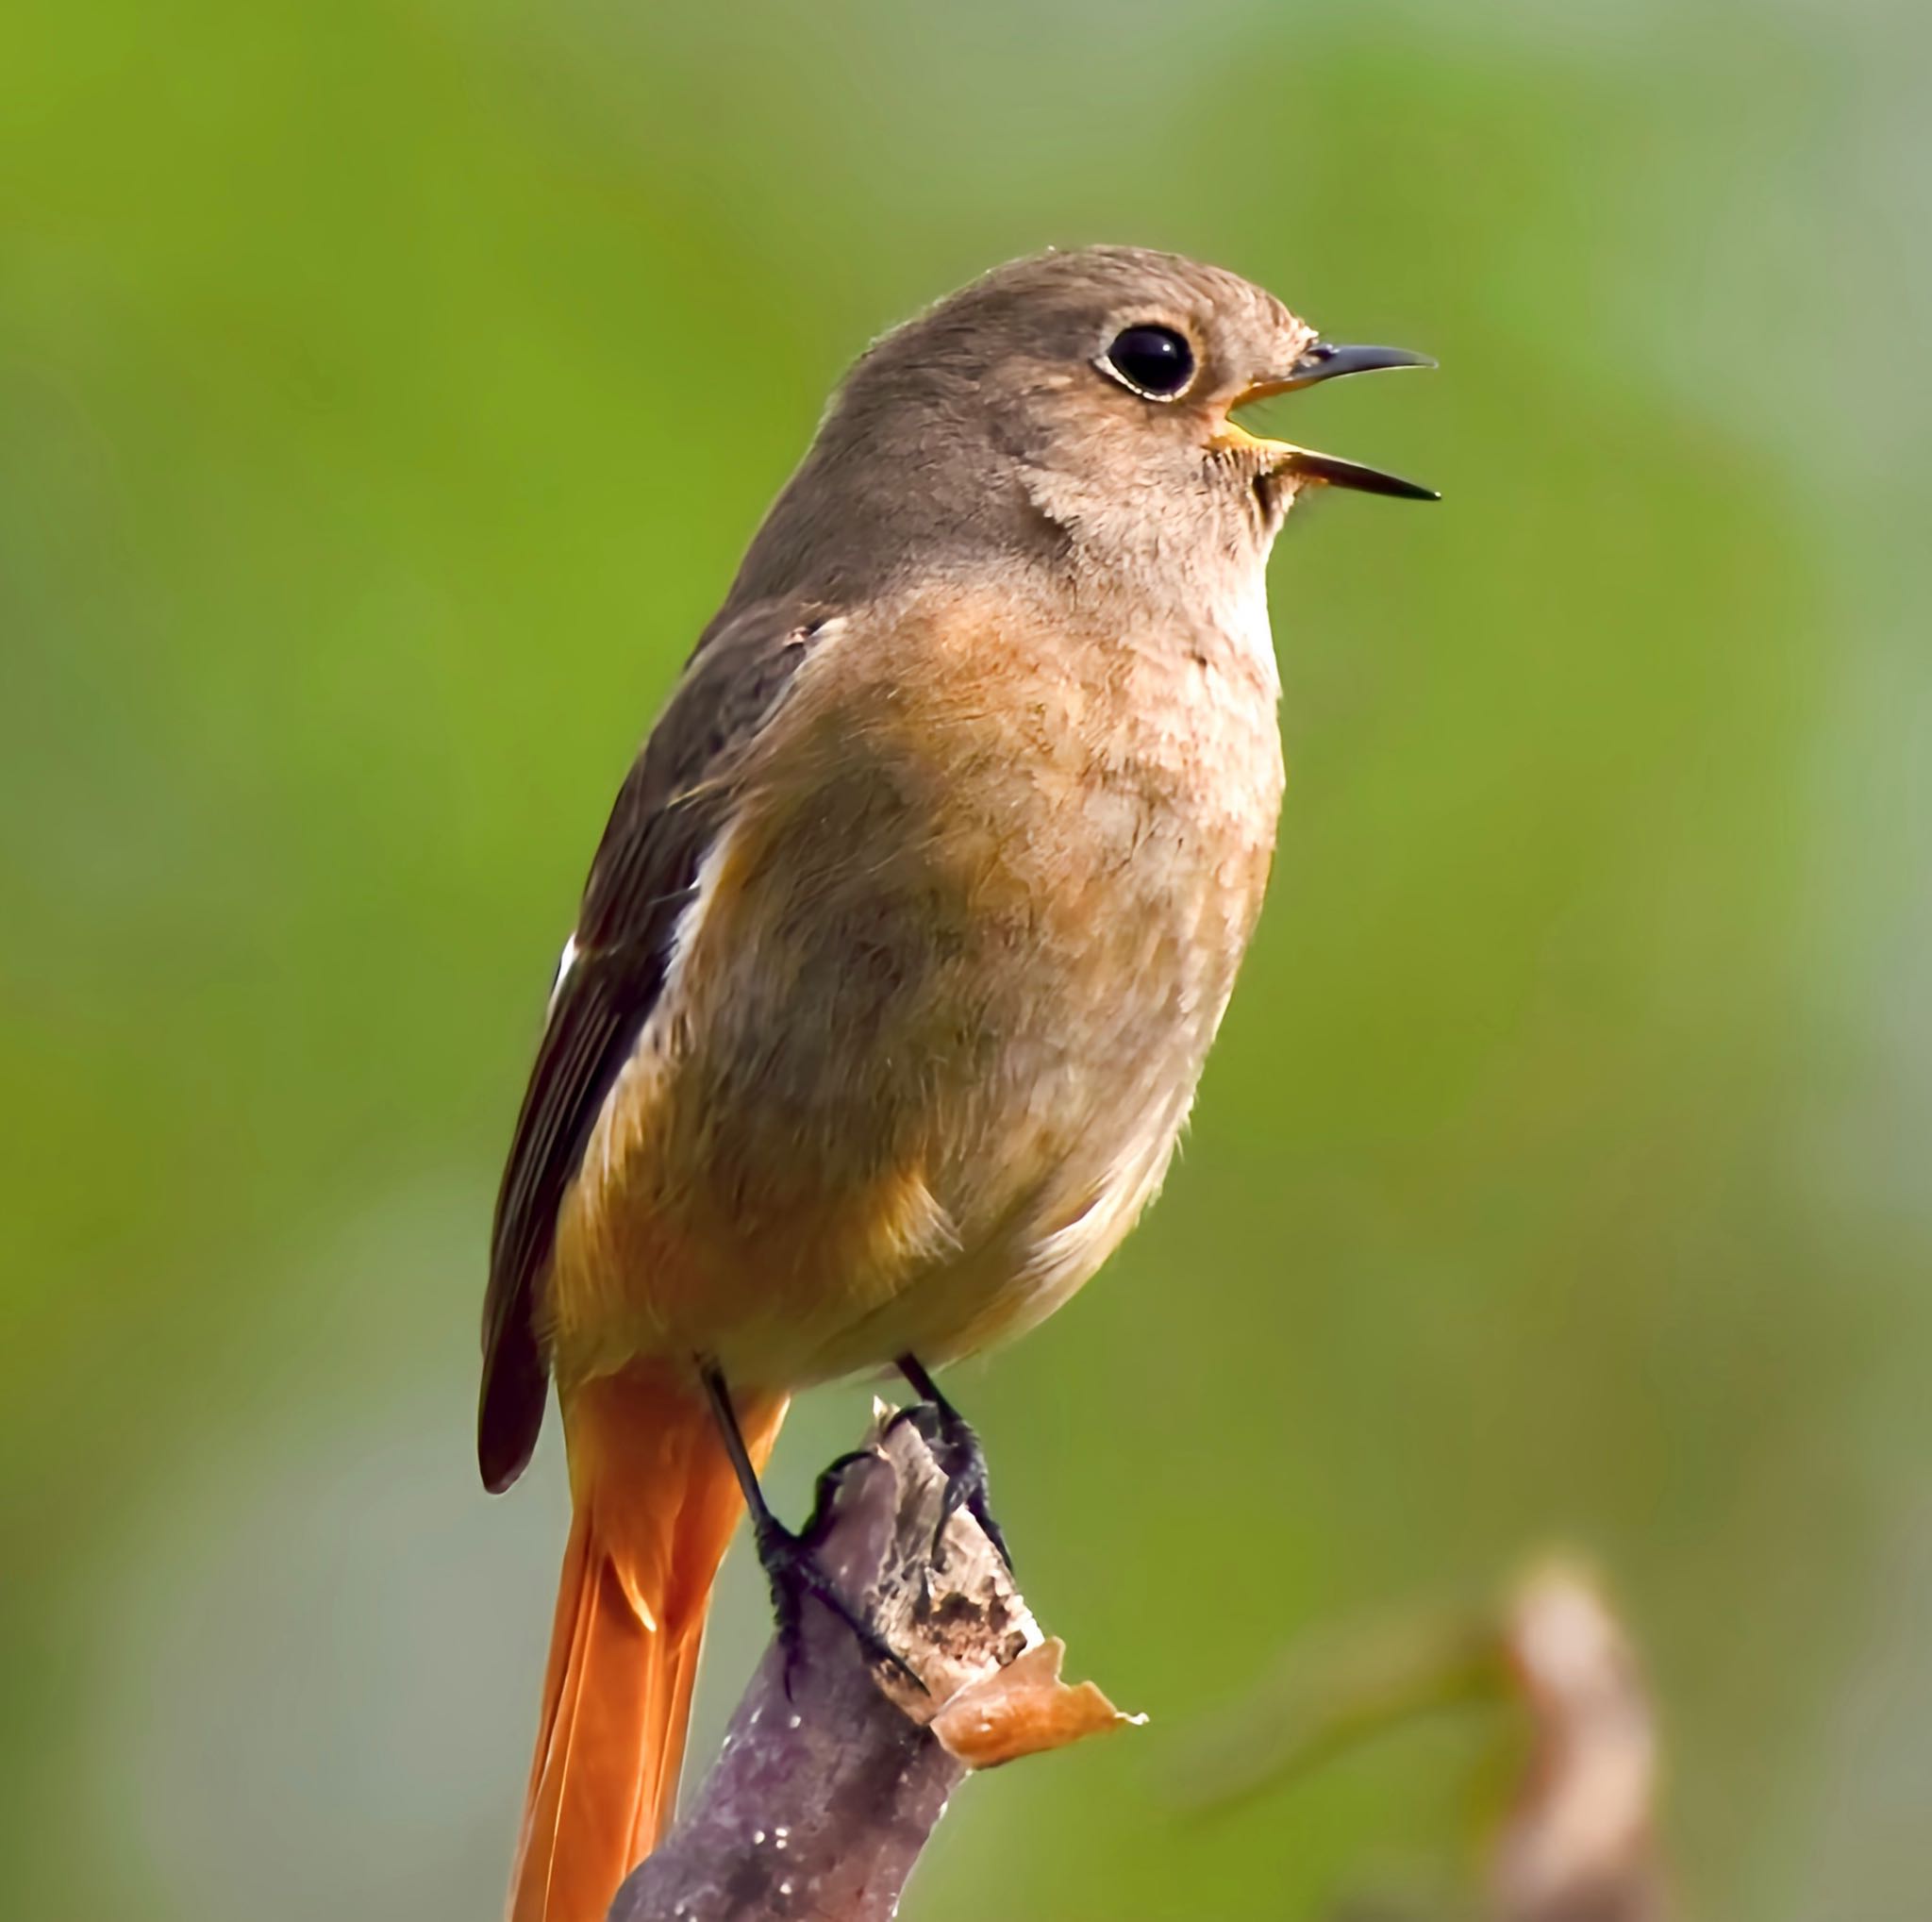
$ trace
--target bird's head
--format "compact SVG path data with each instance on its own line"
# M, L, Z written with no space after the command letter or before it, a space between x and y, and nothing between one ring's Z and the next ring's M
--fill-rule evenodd
M1404 349L1331 344L1270 293L1231 273L1168 253L1107 246L1037 255L1000 266L884 336L859 359L834 398L808 463L768 526L771 541L807 562L801 508L813 503L821 534L837 524L864 530L876 554L1019 553L1041 527L1102 567L1200 569L1210 562L1257 567L1302 488L1316 484L1426 500L1431 491L1376 469L1248 432L1233 416L1249 404L1350 373L1434 363Z

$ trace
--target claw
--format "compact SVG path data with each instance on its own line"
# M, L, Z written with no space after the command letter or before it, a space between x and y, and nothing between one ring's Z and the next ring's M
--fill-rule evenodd
M937 1392L929 1379L913 1379L913 1385L926 1397L919 1404L899 1412L893 1422L909 1422L925 1441L947 1478L931 1553L935 1565L941 1564L944 1533L951 1517L962 1509L973 1516L1011 1573L1014 1564L1001 1528L991 1513L989 1478L983 1449L975 1431L955 1407Z
M803 1601L808 1595L816 1599L847 1628L870 1659L895 1671L922 1693L927 1693L922 1679L867 1618L843 1596L820 1563L808 1539L823 1516L826 1496L836 1480L840 1463L821 1477L818 1501L805 1535L794 1534L768 1514L755 1520L755 1544L770 1587L779 1643L784 1662L783 1684L788 1702L792 1696L792 1672L803 1647Z

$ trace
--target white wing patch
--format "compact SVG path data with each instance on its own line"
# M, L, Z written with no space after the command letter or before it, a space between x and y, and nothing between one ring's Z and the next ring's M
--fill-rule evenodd
M716 894L719 877L730 856L736 822L728 822L701 861L690 898L674 927L659 993L601 1108L584 1160L584 1167L594 1167L606 1187L612 1180L613 1163L626 1149L641 1116L653 1107L670 1065L670 1044L683 1013L680 1005L689 955ZM574 958L574 941L566 949L566 961Z
M554 1015L558 998L578 956L578 946L574 930L563 946L546 1005L546 1019Z

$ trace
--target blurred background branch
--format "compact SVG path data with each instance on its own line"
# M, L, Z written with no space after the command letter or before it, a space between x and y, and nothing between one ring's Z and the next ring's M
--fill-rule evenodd
M1551 1563L1522 1582L1507 1602L1503 1627L1504 1647L1530 1724L1531 1751L1515 1802L1494 1847L1492 1883L1497 1922L1664 1922L1667 1910L1656 1839L1657 1742L1653 1711L1631 1642L1597 1584L1574 1565Z
M1653 1708L1633 1646L1596 1579L1574 1559L1547 1559L1518 1580L1497 1605L1477 1613L1420 1615L1356 1632L1302 1639L1274 1672L1193 1737L1182 1753L1183 1799L1199 1813L1222 1813L1265 1793L1285 1791L1344 1759L1356 1746L1452 1712L1483 1711L1502 1769L1503 1805L1481 1818L1482 1895L1385 1906L1358 1899L1338 1914L1348 1922L1443 1922L1479 1911L1485 1922L1667 1922L1665 1880L1657 1846L1657 1741Z

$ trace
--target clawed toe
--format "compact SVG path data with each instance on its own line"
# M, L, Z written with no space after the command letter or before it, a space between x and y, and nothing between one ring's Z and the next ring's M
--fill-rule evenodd
M936 1564L941 1562L944 1531L953 1514L963 1509L976 1522L1010 1571L1014 1563L1001 1529L991 1511L989 1476L983 1449L975 1431L916 1363L903 1359L899 1366L924 1399L919 1404L902 1412L896 1419L912 1423L925 1441L947 1479L931 1554Z
M803 1604L808 1596L817 1600L845 1626L871 1660L892 1670L924 1693L923 1680L865 1615L843 1596L820 1563L807 1536L794 1534L767 1514L755 1523L757 1551L769 1582L784 1667L786 1698L791 1699L792 1672L803 1647Z

